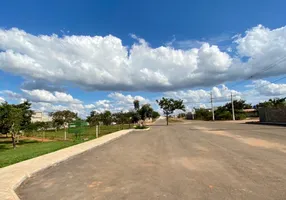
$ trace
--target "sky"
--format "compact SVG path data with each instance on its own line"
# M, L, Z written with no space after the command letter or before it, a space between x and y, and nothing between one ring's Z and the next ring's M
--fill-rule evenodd
M221 0L183 0L173 1L169 0L145 1L124 0L120 1L110 0L71 0L51 1L26 0L3 0L0 4L0 102L19 103L25 100L31 101L34 110L46 112L68 109L78 113L83 118L93 110L100 112L107 110L114 112L132 109L135 98L142 104L149 103L160 112L155 100L164 97L183 99L188 110L198 107L210 107L210 93L212 93L215 107L230 101L231 93L235 99L243 99L253 105L270 98L286 97L286 14L285 10L286 4L285 0L262 1L254 0L250 1L244 0L237 1Z

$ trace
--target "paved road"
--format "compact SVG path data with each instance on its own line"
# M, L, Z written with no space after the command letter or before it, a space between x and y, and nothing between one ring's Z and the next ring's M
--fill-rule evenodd
M286 127L250 125L226 122L191 122L187 124L172 124L168 127L161 125L161 121L149 131L132 133L104 146L92 150L40 173L24 182L16 191L20 198L32 200L49 199L56 200L60 199L77 200L91 199L118 200L122 199L139 200L155 199L178 200L186 199L219 200L227 199L236 200L240 199L247 200L286 200Z

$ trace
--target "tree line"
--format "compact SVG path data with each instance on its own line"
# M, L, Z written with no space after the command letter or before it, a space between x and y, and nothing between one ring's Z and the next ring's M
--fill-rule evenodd
M258 113L260 108L266 107L271 108L286 108L286 98L277 98L275 99L269 99L268 101L262 102L254 106L250 105L252 104L247 104L245 100L234 100L233 103L234 105L235 119L240 120L244 119L247 117L246 113L243 109L249 109L253 108L257 110ZM219 106L215 111L215 120L231 120L232 118L232 106L231 102L227 103L223 106ZM199 109L195 109L195 119L202 120L212 120L212 113L207 109L201 108L197 108Z
M89 116L88 116L86 120L90 125L90 126L94 126L99 124L102 123L105 125L109 125L113 122L119 124L121 124L138 123L140 120L144 121L148 118L153 119L159 118L160 114L152 108L150 104L145 104L140 107L140 103L138 100L134 100L133 104L134 108L129 110L128 112L124 112L122 111L114 113L111 113L111 112L107 110L101 113L95 111L91 111Z

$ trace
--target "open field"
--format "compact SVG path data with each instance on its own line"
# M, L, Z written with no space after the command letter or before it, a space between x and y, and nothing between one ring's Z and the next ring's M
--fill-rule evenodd
M164 199L168 200L181 199L197 199L216 200L227 199L242 200L249 199L254 200L285 199L286 193L286 140L285 127L245 124L226 122L215 122L193 121L187 124L183 123L175 123L165 127L165 121L158 121L149 131L132 133L112 142L77 156L58 165L42 171L28 179L16 190L21 199L37 200L50 199L108 199L112 200L127 199Z
M0 168L41 155L48 153L77 144L96 138L95 128L91 127L91 128L88 127L77 139L74 134L70 133L67 134L67 141L64 141L64 130L56 131L58 132L53 131L49 131L44 134L42 132L26 133L24 137L19 139L19 143L17 145L16 149L13 149L11 139L9 136L7 139L5 135L0 135ZM129 128L129 125L124 125L122 126L118 125L113 126L101 126L99 137L116 131Z

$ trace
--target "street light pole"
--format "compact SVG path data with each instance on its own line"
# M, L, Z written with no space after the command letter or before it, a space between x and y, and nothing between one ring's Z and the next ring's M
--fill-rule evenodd
M211 101L212 113L212 120L215 121L214 110L213 103L213 99L212 92L210 93L211 97Z
M231 92L231 97L232 111L232 117L234 121L235 119L235 114L234 109L233 96Z

